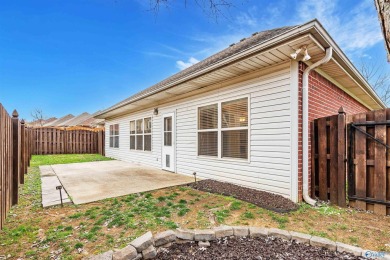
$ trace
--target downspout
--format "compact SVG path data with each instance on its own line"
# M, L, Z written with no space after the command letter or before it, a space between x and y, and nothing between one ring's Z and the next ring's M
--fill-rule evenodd
M332 47L326 48L326 53L324 57L320 60L306 68L303 73L302 86L302 128L303 138L302 142L303 158L303 197L304 201L313 206L316 206L316 201L310 197L308 188L309 176L308 167L309 163L308 152L309 138L308 134L309 122L308 116L309 116L308 110L309 106L308 97L309 73L314 69L323 64L327 63L331 59L332 55Z

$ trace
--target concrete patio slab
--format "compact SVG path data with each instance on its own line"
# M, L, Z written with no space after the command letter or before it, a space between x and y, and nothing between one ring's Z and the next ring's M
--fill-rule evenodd
M61 185L61 184L53 170L51 166L40 166L41 178L42 203L43 208L51 206L60 205L61 203L59 191L55 188ZM62 190L62 193L63 203L70 203L71 201L68 196L65 190Z
M114 160L112 161L107 161L67 164L52 165L53 170L58 177L74 203L79 204L87 203L104 199L109 198L122 196L130 194L148 191L194 182L192 177L165 171L155 168L137 164Z

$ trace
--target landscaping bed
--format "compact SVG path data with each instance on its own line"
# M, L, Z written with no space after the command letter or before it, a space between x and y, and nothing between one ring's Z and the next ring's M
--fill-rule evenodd
M279 238L238 238L234 237L210 242L210 247L204 248L200 248L197 243L192 242L175 244L164 250L160 250L155 259L168 260L177 259L190 260L194 259L198 260L215 259L252 259L257 260L264 259L365 259L362 257L357 257L351 254L332 251L318 247L313 247L308 245L296 243L295 241L285 241Z
M262 191L244 187L236 185L229 183L212 180L204 180L189 184L189 186L195 189L212 193L220 194L226 196L231 196L237 199L245 201L266 209L281 213L286 213L297 209L298 205L286 198L282 196Z

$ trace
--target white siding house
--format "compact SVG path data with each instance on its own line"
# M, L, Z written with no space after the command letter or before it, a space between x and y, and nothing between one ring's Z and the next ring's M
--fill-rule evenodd
M303 25L276 29L258 33L228 48L101 112L96 118L106 119L106 156L121 160L159 168L181 174L192 175L195 171L198 177L216 179L282 195L294 201L301 200L302 180L299 165L303 161L299 142L301 135L299 120L302 112L300 104L304 103L304 99L300 96L301 82L298 60L292 59L290 54L303 48L312 56L308 65L322 61L326 48L334 47L333 58L316 71L325 77L333 80L351 96L359 96L360 102L371 108L381 108L383 104L373 91L362 82L359 86L356 72L348 72L349 61L318 22L315 20Z
M173 171L178 173L192 175L195 171L200 178L215 178L226 181L233 181L238 184L273 192L289 197L291 196L291 116L290 69L289 64L284 64L279 70L252 80L238 83L227 87L222 90L216 90L189 98L159 106L157 116L153 115L153 110L149 109L107 120L105 125L119 124L119 148L110 148L109 141L109 128L106 132L106 156L126 161L140 163L156 167L163 168L162 162L163 116L169 113L174 113L175 121L173 139L174 152ZM235 100L243 97L248 98L249 112L249 138L248 159L222 158L198 155L198 121L197 117L198 107L225 101ZM152 147L151 151L130 150L130 121L148 117L152 117Z

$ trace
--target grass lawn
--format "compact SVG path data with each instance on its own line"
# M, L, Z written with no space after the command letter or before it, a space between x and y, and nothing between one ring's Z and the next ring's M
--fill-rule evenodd
M59 256L63 259L79 259L87 255L100 253L113 248L121 248L128 244L131 240L147 231L157 232L178 227L193 228L207 228L223 224L234 225L249 225L282 228L324 237L378 251L390 251L390 247L385 244L390 244L390 218L353 210L327 206L313 208L301 203L299 210L286 214L275 213L241 201L228 197L211 194L199 191L186 187L176 187L159 190L148 193L134 194L78 206L71 205L41 209L39 165L46 164L104 160L109 159L95 155L57 155L55 156L34 156L23 186L21 188L20 204L12 208L8 218L4 230L0 232L0 255L9 255L13 258L19 258L46 259Z

